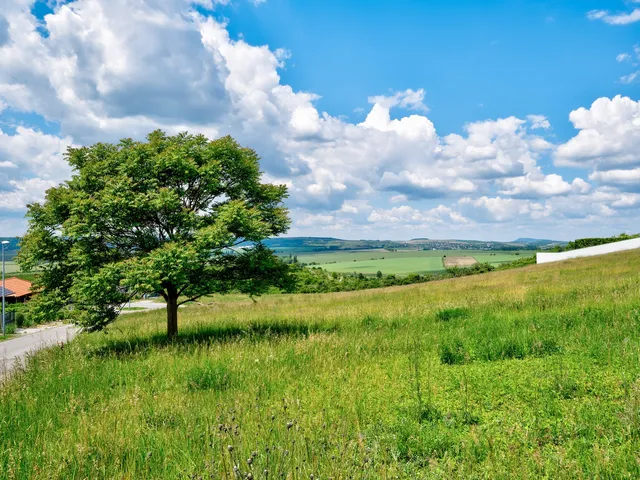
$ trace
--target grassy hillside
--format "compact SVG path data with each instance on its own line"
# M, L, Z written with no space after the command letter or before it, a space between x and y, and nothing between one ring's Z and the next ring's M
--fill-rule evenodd
M0 392L1 445L0 470L5 478L311 478L542 478L638 478L640 466L640 251L636 251L412 286L327 295L272 296L253 302L239 300L183 309L181 338L173 344L165 343L162 312L129 314L103 333L83 336L71 344L38 354Z

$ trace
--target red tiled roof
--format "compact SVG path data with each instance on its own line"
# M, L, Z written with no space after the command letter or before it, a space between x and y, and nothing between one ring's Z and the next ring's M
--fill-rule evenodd
M31 293L31 282L21 279L13 277L5 278L5 287L7 291L6 297L20 297L32 294ZM0 291L2 286L0 282Z

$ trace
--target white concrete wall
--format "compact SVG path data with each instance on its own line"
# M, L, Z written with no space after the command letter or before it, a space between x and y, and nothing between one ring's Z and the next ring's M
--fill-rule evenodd
M554 253L537 253L537 264L561 261L573 258L594 256L599 255L640 248L640 238L637 238L628 240L605 244L571 251Z

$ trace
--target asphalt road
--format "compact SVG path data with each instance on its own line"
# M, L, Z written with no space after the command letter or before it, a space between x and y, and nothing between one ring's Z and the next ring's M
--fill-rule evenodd
M0 343L0 376L3 376L10 372L17 362L22 362L28 354L44 348L62 343L66 343L74 337L78 330L78 328L72 325L63 325L60 326L45 328L33 333L25 334L9 340Z
M61 325L61 326L37 328L35 332L24 334L0 343L0 378L4 376L11 371L18 362L22 362L27 355L38 350L71 341L80 328L70 325ZM166 304L148 300L132 302L126 306L141 308L145 310L126 310L120 313L126 314L148 310L162 309L166 308Z
M164 309L166 308L166 303L154 301L155 300L140 300L138 301L134 301L129 303L124 306L126 307L132 307L137 309L135 310L125 310L121 311L121 314L134 313L144 311L139 309L149 310Z

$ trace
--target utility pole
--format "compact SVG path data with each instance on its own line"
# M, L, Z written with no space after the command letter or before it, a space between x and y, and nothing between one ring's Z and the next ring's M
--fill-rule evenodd
M2 335L5 336L5 293L6 295L5 288L5 247L9 242L5 240L1 242L2 244Z

